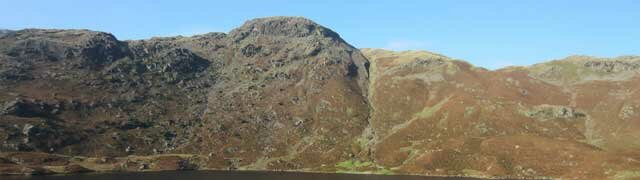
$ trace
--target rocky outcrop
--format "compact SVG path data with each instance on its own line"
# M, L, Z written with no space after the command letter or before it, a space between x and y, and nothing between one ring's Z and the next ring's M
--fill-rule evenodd
M334 32L307 19L294 17L275 17L251 20L228 34L228 46L224 51L225 57L224 68L220 70L220 82L214 86L208 95L208 103L204 118L207 122L204 126L210 133L201 136L205 143L198 145L221 157L243 159L238 162L232 161L228 162L239 168L245 167L262 168L306 168L317 167L323 164L334 164L349 157L351 145L367 124L368 110L366 97L361 94L367 90L366 59L354 48L345 42ZM320 156L324 161L313 161Z
M54 116L59 113L62 109L61 104L51 104L44 102L36 100L30 99L25 99L19 98L12 101L5 102L5 103L0 109L0 115L11 115L21 117L50 117Z
M582 118L586 118L586 114L582 112L578 111L571 107L564 106L550 105L545 104L541 105L535 106L527 110L523 110L521 111L525 116L533 118L539 120L544 121L556 119L561 119L572 120Z
M307 19L296 17L272 17L252 20L227 34L215 33L186 37L153 38L148 40L120 41L110 34L85 30L55 30L29 29L6 33L0 39L0 51L2 63L0 67L2 111L0 118L1 151L34 151L72 155L109 156L146 155L171 153L204 154L209 156L207 168L298 169L320 167L321 164L334 164L352 158L350 154L358 153L350 147L367 125L369 111L366 96L368 85L367 59L334 32ZM145 166L154 170L152 163ZM322 157L323 161L316 161L317 157Z
M571 85L600 80L605 81L626 81L632 78L637 74L640 73L640 57L636 56L623 56L615 58L601 58L586 56L571 56L564 59L547 62L534 65L533 66L524 68L532 77L546 81L546 82L558 85Z
M37 62L41 61L48 62L64 60L67 68L89 68L94 69L98 67L124 57L127 53L125 48L113 35L106 33L83 30L54 30L32 29L26 29L5 34L0 42L2 46L0 50L5 55L22 59L28 59L33 62Z

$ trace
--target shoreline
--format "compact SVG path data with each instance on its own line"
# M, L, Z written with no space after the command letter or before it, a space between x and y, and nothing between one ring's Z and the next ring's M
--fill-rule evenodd
M5 153L0 153L0 176L62 176L84 174L105 174L138 173L179 172L187 171L218 172L235 172L276 173L280 172L287 173L335 174L365 175L386 176L409 176L432 177L457 178L482 179L554 179L549 177L498 177L478 176L456 175L442 175L407 173L397 173L385 174L368 171L364 171L360 172L356 171L351 172L343 171L325 171L308 169L304 170L262 169L250 169L242 168L234 169L214 168L206 167L206 160L207 156L192 154L163 154L143 156L134 155L122 157L95 157L71 156L45 153L7 152Z

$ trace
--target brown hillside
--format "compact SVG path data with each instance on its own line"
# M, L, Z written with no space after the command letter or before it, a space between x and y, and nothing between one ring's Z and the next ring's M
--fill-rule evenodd
M513 67L492 71L441 55L424 51L397 52L378 49L356 49L343 40L337 33L310 20L298 17L270 17L251 20L228 33L211 33L187 37L182 36L122 41L108 33L83 30L28 29L15 31L0 31L0 174L47 174L95 171L120 171L124 172L205 169L276 170L489 177L592 179L640 178L640 58L636 56L609 58L575 56L526 67Z

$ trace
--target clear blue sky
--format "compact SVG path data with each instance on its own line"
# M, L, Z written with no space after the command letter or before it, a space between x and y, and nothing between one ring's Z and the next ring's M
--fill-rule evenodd
M370 47L398 50L419 49L433 51L452 57L466 60L474 64L492 69L509 65L525 65L577 54L612 57L622 55L640 55L640 1L626 0L597 1L589 0L506 0L388 1L323 0L307 1L294 0L194 1L163 1L157 0L141 1L126 0L98 1L76 0L0 0L0 28L17 29L33 27L42 28L80 28L111 32L121 39L141 39L156 36L191 35L214 31L226 32L252 18L268 16L304 16L336 31L348 42L359 48Z

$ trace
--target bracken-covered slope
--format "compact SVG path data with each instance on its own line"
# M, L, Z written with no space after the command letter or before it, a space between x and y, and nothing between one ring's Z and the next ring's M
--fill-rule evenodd
M370 142L375 163L401 172L446 175L454 174L484 176L561 177L569 178L592 179L638 176L640 165L639 157L640 101L638 67L640 57L623 57L612 59L604 59L588 57L574 57L526 67L515 67L492 71L474 67L470 64L425 51L411 51L397 52L375 49L364 49L363 52L371 62L371 73L369 97L373 110L371 123L374 135Z
M188 37L153 38L148 40L120 41L110 34L85 30L59 30L29 29L16 31L0 30L0 173L67 173L89 171L143 171L193 169L291 170L302 171L355 172L488 177L554 177L592 179L640 177L640 93L640 58L631 56L608 59L577 56L527 67L513 67L491 71L437 54L424 51L395 52L377 49L356 49L340 38L338 34L307 19L296 17L272 17L251 20L228 33L212 33Z

